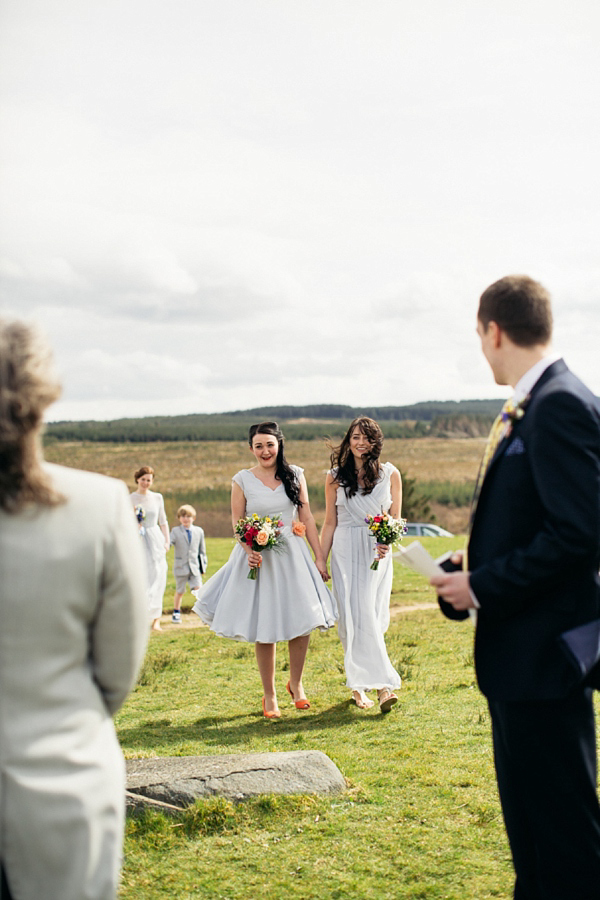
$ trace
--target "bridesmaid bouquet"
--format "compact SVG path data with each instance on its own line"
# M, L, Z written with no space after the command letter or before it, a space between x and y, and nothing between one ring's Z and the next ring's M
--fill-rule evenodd
M388 514L382 511L382 513L376 516L367 516L365 520L372 535L378 544L390 545L399 542L406 533L406 518L395 519ZM377 570L379 566L379 558L377 555L371 564L370 569Z
M261 518L255 513L239 519L235 527L235 533L239 536L240 540L256 552L272 549L281 550L286 545L280 529L285 525L278 515L274 517L265 516ZM256 580L258 576L258 567L251 567L247 577L252 580Z
M134 512L140 527L140 535L143 536L145 535L145 528L142 524L146 517L146 513L142 505L138 505L134 507Z

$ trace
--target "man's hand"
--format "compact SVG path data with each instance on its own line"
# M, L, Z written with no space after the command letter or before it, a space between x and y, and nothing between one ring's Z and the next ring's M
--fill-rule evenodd
M435 575L430 580L430 584L435 587L438 594L455 609L461 611L476 607L471 595L469 584L470 572L457 572Z

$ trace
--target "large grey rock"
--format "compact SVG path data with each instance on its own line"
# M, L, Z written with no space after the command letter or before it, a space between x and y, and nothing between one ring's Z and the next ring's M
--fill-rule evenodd
M127 808L132 812L144 804L170 811L192 805L196 798L218 795L237 802L262 794L340 793L346 789L345 780L338 768L325 754L319 751L297 751L198 757L194 756L157 758L127 760Z

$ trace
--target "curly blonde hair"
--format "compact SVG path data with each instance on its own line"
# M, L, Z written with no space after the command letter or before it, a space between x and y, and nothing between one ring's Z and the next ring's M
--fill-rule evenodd
M41 435L43 414L47 407L60 396L61 389L48 342L33 325L20 321L8 321L0 319L0 507L11 514L17 512L31 502L53 507L64 500L55 489L42 467Z

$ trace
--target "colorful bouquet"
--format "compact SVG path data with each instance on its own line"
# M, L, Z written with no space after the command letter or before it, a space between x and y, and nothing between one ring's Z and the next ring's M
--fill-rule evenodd
M144 537L146 530L144 525L142 524L146 517L145 509L140 505L134 507L134 512L140 527L140 535Z
M395 519L388 514L382 511L382 513L376 516L367 516L365 520L372 535L378 544L390 545L399 542L407 531L406 526L407 519ZM379 557L377 554L370 567L373 570L377 570L379 566Z
M235 527L235 533L239 536L240 540L256 552L260 552L271 549L280 550L284 548L285 542L281 532L284 524L279 515L272 517L266 516L260 517L256 513L239 519ZM252 580L256 580L258 575L258 567L251 567L247 577Z

